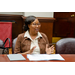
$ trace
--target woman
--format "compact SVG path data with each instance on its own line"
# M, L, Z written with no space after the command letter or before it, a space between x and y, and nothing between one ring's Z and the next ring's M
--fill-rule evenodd
M25 33L20 34L18 35L15 47L14 53L27 54L46 54L44 53L49 54L50 54L54 52L54 46L53 45L50 47L48 47L49 44L47 36L43 33L39 32L41 25L38 19L34 16L28 16L25 20L25 28L24 26Z

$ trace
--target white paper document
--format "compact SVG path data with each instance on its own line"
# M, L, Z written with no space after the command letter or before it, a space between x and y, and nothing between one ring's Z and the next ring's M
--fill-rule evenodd
M11 61L18 60L27 60L20 54L10 54L6 56L8 56L8 57Z
M32 54L27 54L27 58L31 61L35 61L48 60L66 60L59 54L49 54L51 55L45 54L36 54L30 55Z

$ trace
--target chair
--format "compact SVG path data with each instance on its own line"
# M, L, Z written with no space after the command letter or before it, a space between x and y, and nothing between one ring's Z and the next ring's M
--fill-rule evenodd
M75 54L75 38L62 38L64 39L60 39L56 44L56 54Z
M12 49L12 54L14 54L15 45L17 40L17 39L16 37L13 41L12 46L13 44Z
M0 47L4 46L3 45L3 42L0 38Z

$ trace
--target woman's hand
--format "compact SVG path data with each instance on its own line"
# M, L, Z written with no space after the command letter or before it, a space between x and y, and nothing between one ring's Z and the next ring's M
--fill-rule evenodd
M37 47L35 46L30 50L29 49L28 54L32 54L33 50Z
M46 46L46 54L50 54L54 53L54 45L53 45L50 47L49 48L47 43Z
M32 54L33 50L37 47L35 45L32 49L26 52L25 52L21 54Z

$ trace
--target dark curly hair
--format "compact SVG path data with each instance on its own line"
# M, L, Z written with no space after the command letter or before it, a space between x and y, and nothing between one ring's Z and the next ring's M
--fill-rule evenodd
M29 25L37 18L34 16L28 16L25 20L24 31L25 31L29 30L28 24Z

